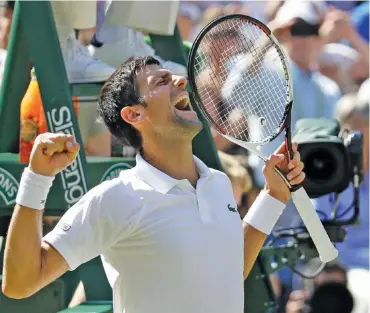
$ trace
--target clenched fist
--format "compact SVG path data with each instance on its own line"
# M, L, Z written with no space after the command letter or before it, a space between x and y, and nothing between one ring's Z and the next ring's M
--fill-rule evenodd
M80 147L78 143L76 143L74 137L70 135L58 133L45 133L38 136L36 139L31 153L29 167L34 173L46 176L54 176L74 161L79 151Z
M292 160L289 160L287 157L288 152L284 142L268 159L263 169L263 174L266 180L266 184L265 188L270 194L272 196L284 203L287 203L290 198L290 191L282 178L276 172L274 168L277 165L283 173L287 173L287 179L291 185L296 185L300 184L304 181L305 177L305 173L303 171L304 166L303 162L301 162L297 144L295 143L292 144L292 148L294 155Z

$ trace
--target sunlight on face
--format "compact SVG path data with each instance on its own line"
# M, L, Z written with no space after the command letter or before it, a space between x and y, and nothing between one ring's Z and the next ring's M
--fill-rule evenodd
M186 88L187 82L184 77L176 76L167 70L157 65L150 65L137 74L139 91L143 98L143 101L146 105L145 109L146 117L146 125L142 130L143 134L148 133L155 134L169 138L188 138L192 139L201 129L202 125L194 111L192 111L189 105L189 96Z

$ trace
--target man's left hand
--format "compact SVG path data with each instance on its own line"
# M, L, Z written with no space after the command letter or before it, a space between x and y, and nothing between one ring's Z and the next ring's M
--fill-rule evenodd
M266 184L265 189L268 194L280 201L286 204L290 198L290 191L288 187L284 181L280 176L275 170L274 167L277 166L284 173L285 173L288 180L291 185L297 185L303 182L305 178L305 174L303 171L304 166L303 162L301 162L297 144L293 143L292 148L294 154L293 159L289 161L288 152L284 142L268 159L263 169L263 174L266 180Z

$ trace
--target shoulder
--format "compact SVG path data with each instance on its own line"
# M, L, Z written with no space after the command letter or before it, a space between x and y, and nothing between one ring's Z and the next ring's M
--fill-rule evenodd
M102 200L103 199L120 195L121 193L125 191L125 189L119 177L112 179L103 182L97 185L90 190L87 194L91 199L93 198Z
M328 77L321 74L322 73L317 72L316 75L316 79L318 83L320 88L324 91L325 94L330 95L337 96L339 97L341 92L339 87L337 83Z
M210 169L214 183L221 187L228 187L232 188L232 185L230 180L228 176L223 172L218 170L212 169Z
M223 172L222 171L211 168L210 169L211 174L212 172L212 176L213 176L217 179L225 179L229 180L228 176Z
M141 188L137 186L138 182L129 170L123 170L118 177L103 182L90 189L80 200L75 206L81 207L86 209L89 208L98 210L100 207L102 211L106 212L114 208L120 208L124 207L127 211L130 207L134 206L138 197L136 190Z

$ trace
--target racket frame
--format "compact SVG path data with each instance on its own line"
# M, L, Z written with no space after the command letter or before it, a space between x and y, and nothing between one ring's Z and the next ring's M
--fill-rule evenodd
M217 132L230 141L252 152L266 163L267 159L260 151L258 147L273 141L275 139L285 130L285 143L287 147L289 160L293 158L293 154L291 140L291 111L293 107L293 91L291 83L291 75L287 63L287 58L278 41L269 28L261 22L254 18L243 14L232 14L217 18L206 25L196 37L189 53L188 64L188 78L189 84L198 108L209 124L213 126ZM240 140L228 135L213 119L207 111L203 107L195 81L195 77L193 71L195 59L197 54L198 48L204 37L214 26L226 20L239 18L255 25L258 27L269 37L280 57L284 71L287 90L285 111L279 125L277 132L269 137L257 142L247 142ZM276 172L280 175L290 190L297 190L302 186L298 185L292 186L289 182L285 175L279 168L275 167Z
M195 40L189 54L188 67L188 79L195 102L199 110L210 125L214 126L217 132L232 142L249 150L263 160L266 161L266 157L257 149L257 147L273 140L281 134L285 128L285 144L287 148L289 159L293 159L293 154L291 140L291 112L293 105L293 91L292 89L289 69L287 66L287 58L283 50L269 28L261 22L252 17L240 14L233 14L231 15L223 16L212 21L204 27ZM245 142L227 135L225 131L217 124L203 107L203 104L198 94L193 71L196 53L203 37L207 34L209 30L219 23L227 19L236 18L240 18L257 26L268 36L274 44L278 52L285 70L286 80L288 88L286 108L277 133L260 142ZM321 261L325 263L333 260L338 257L338 251L331 242L329 237L320 220L307 194L302 185L297 185L291 186L289 182L283 173L279 169L275 167L276 171L280 175L291 191L291 196L296 207L315 245L320 257Z

